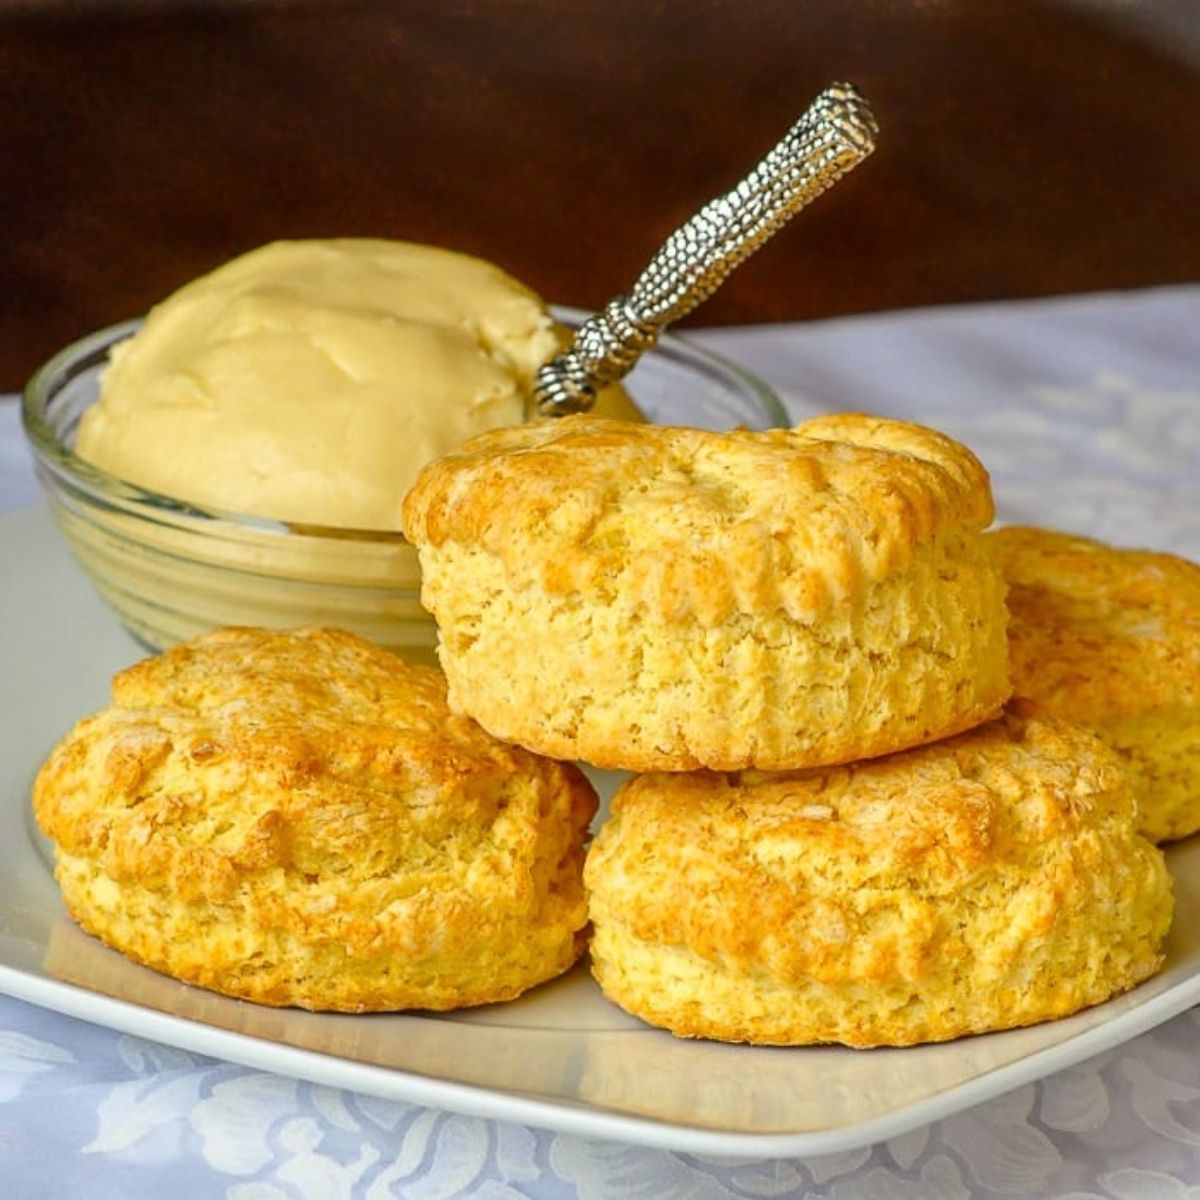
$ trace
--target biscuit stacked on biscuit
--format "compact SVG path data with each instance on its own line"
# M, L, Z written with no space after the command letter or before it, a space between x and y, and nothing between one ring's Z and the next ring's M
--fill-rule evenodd
M1007 582L1014 689L1026 710L1073 721L1091 728L1121 755L1129 772L1138 803L1141 832L1157 843L1180 838L1200 830L1200 565L1169 554L1115 548L1090 539L1032 527L1006 527L987 536Z
M681 1035L767 1043L914 1044L1059 1017L1128 989L1157 969L1173 905L1163 855L1138 834L1130 786L1115 754L1086 730L999 713L1010 693L1003 577L982 536L994 513L986 471L963 445L924 427L852 414L809 420L791 431L713 433L577 418L485 435L425 469L405 503L405 530L421 555L424 603L436 617L450 703L499 737L542 753L645 773L622 786L587 858L593 972L608 996L632 1013Z
M579 417L487 434L426 467L405 502L404 528L422 559L422 601L436 618L451 707L472 716L497 737L554 757L631 770L784 769L880 755L956 733L998 713L1009 693L1003 583L979 536L994 514L986 473L969 450L936 431L901 422L847 414L810 420L792 430L712 432Z
M1170 880L1161 853L1135 832L1133 802L1113 753L1087 732L1064 725L1008 717L941 743L850 766L781 773L642 775L621 789L589 853L585 874L594 926L591 966L605 993L629 1012L682 1036L774 1044L837 1042L860 1047L938 1041L1060 1017L1126 990L1157 971L1172 909Z
M113 682L113 706L79 724L54 750L35 782L34 806L39 827L55 842L56 872L68 910L84 928L134 959L186 981L259 1003L356 1012L405 1008L443 1009L510 998L572 966L584 948L587 917L581 875L586 830L597 806L595 793L578 770L501 743L446 708L443 677L347 634L322 629L288 633L231 628L202 637L121 672Z

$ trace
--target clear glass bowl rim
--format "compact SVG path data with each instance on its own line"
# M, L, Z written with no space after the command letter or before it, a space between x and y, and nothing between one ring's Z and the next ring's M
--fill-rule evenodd
M138 317L96 330L64 346L34 372L22 393L21 417L26 437L41 465L53 475L66 474L72 486L100 504L147 510L146 515L165 512L260 533L293 533L296 527L291 523L209 506L199 508L179 499L141 487L84 461L52 431L45 413L62 377L81 362L97 365L88 361L136 332L146 318ZM784 427L791 423L775 390L747 369L678 335L665 332L659 339L655 348L751 395L761 407L770 427ZM406 542L402 532L303 523L301 528L306 536L378 542ZM590 311L556 304L550 307L555 319L574 328L591 315Z

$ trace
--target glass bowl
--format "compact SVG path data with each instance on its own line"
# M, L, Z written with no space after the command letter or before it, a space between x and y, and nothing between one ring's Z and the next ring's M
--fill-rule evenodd
M134 638L155 651L213 628L232 624L285 628L332 624L424 661L433 661L437 629L419 602L420 578L416 552L401 534L327 526L297 525L232 512L197 507L122 480L79 459L73 451L80 416L97 398L99 377L113 345L134 333L141 322L133 321L100 330L64 348L34 375L23 396L22 420L55 521L82 568ZM721 429L742 426L761 429L789 423L775 392L747 370L668 334L640 362L624 383L649 421ZM588 314L556 307L555 317L574 327Z

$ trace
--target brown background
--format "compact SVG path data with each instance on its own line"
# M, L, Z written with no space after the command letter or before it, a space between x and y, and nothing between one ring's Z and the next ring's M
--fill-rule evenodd
M830 80L850 78L870 97L884 129L878 154L750 261L694 319L708 323L807 318L892 307L1200 280L1200 5L1193 0L1035 2L1031 0L887 3L846 0L576 0L380 3L14 3L0 4L0 390L15 390L45 355L82 332L141 312L181 282L275 236L376 235L438 242L493 258L552 299L594 307L628 284L662 237L708 197L732 185Z

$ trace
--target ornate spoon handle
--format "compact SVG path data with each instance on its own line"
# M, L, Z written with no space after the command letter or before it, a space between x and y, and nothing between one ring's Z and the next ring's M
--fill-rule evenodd
M653 346L663 329L705 300L743 260L766 242L783 224L872 152L878 129L868 104L852 85L839 82L824 90L786 135L734 189L710 201L666 240L627 294L619 295L580 327L570 348L538 370L533 394L541 414L558 416L591 408L597 388L622 378L646 350Z

